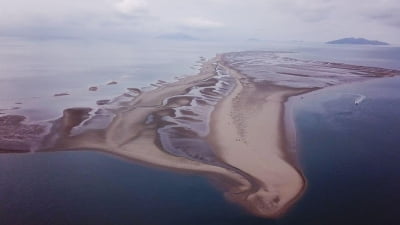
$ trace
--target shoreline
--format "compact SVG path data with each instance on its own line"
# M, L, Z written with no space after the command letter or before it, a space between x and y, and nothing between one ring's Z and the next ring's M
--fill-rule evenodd
M116 114L106 127L96 128L96 124L103 121L109 117L88 118L90 110L86 108L65 109L62 117L53 121L51 130L42 143L41 152L77 150L100 151L142 164L182 172L205 174L219 186L223 188L226 199L241 206L249 212L260 217L277 218L283 216L302 195L308 185L293 149L296 142L296 131L290 103L292 97L301 95L332 86L371 79L371 77L382 77L398 75L397 71L377 68L318 62L312 62L283 58L271 52L240 52L238 53L226 53L204 63L198 75L187 77L172 83L166 83L154 89L140 93L131 101L122 103L119 108L111 108L108 113ZM251 73L257 74L260 70L264 74L265 80L251 77Z
M211 121L212 127L208 138L222 159L231 165L253 176L258 182L258 187L254 190L237 195L230 194L228 197L231 201L236 202L243 206L250 212L261 217L273 218L277 218L283 215L297 199L301 197L302 193L305 189L305 179L298 167L294 168L291 164L294 160L290 153L286 151L287 145L287 138L284 124L285 118L285 109L284 105L289 97L296 95L302 94L308 91L277 87L276 90L268 91L264 97L271 98L263 103L259 101L254 103L263 105L265 109L251 111L243 110L248 107L239 106L235 108L235 105L252 98L240 96L245 94L244 82L247 90L253 89L252 95L258 91L255 87L251 88L252 83L243 75L228 67L229 73L236 79L236 87L230 95L223 99L217 106L212 116ZM258 126L259 121L264 116L259 114L267 113L271 120L264 119L268 125L272 125L272 128L267 126ZM250 114L253 118L250 119L240 118ZM263 142L263 136L270 137L266 142ZM242 110L241 116L233 115ZM286 179L286 183L281 181ZM262 136L258 135L262 132Z

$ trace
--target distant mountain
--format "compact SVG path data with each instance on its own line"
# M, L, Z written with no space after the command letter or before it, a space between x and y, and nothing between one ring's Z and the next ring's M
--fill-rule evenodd
M250 38L248 39L247 40L247 41L252 42L260 42L263 40L256 38Z
M335 40L333 41L327 42L327 44L350 44L367 45L389 45L389 44L384 42L373 40L369 40L362 38L344 38L342 39Z
M197 40L197 39L189 35L182 33L172 33L168 34L164 34L157 37L158 39L171 40L188 41Z

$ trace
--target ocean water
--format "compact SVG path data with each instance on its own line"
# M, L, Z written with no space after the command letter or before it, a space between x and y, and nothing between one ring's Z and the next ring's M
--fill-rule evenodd
M0 155L0 224L5 225L104 225L114 224L127 225L133 224L142 225L175 224L229 224L233 221L243 225L250 221L261 221L243 212L240 208L225 201L223 194L204 177L197 175L173 172L136 164L117 157L95 152L82 151L75 152L41 153L29 155L17 154Z
M400 185L399 179L400 175L400 143L399 139L400 127L400 78L388 78L330 88L305 95L302 99L294 100L295 118L298 134L298 152L301 166L308 181L308 186L306 192L291 212L283 220L284 224L307 224L311 225L324 224L330 225L339 224L365 225L381 224L392 225L399 224L400 220L398 216L400 196L398 192ZM358 97L353 94L360 94L367 97L360 105L355 105L354 100Z
M292 52L291 56L303 59L343 62L369 66L379 66L387 68L400 69L399 59L400 47L350 46L337 46L309 43L251 42L236 42L232 43L159 41L153 41L134 43L120 43L100 41L59 40L35 41L0 38L0 114L21 114L33 121L45 121L59 117L62 113L63 109L73 107L85 107L98 108L96 101L101 100L111 100L126 93L128 88L136 88L151 89L159 80L171 82L182 76L193 75L197 74L201 64L201 57L209 59L220 53L225 52L251 50L285 51ZM98 87L97 92L89 91L89 87ZM56 94L70 94L63 96L55 97ZM107 85L113 81L118 83L114 85Z
M312 60L343 63L375 67L380 67L392 69L400 69L400 47L396 46L374 46L352 45L338 45L316 44L311 44L307 45L299 46L290 48L295 54L291 57Z
M226 201L218 188L203 176L156 169L101 153L87 151L46 153L21 155L9 154L0 155L0 224L10 225L63 224L186 224L190 225L223 224L241 225L248 224L286 224L290 225L327 224L398 224L399 198L400 155L398 151L400 144L397 137L400 132L400 90L400 78L388 78L330 88L309 94L303 98L292 101L298 135L297 145L300 164L308 180L308 187L303 197L286 216L278 220L269 220L253 217L234 205ZM332 61L400 69L400 49L395 47L330 46L300 43L226 43L222 45L215 43L194 42L177 43L173 42L147 43L93 43L61 41L41 42L29 42L21 40L7 40L0 43L0 113L16 113L30 116L32 120L45 120L58 117L64 108L83 106L96 107L95 100L108 99L123 94L127 87L149 87L158 80L173 81L175 76L190 75L197 73L201 56L209 58L220 52L247 50L274 50L292 51L295 57L312 60ZM367 97L360 105L355 105L354 100L359 94ZM99 86L98 92L88 92L89 86ZM70 96L54 97L55 93L69 92ZM117 85L106 85L111 81L118 81Z
M127 43L71 41L29 41L12 39L0 42L0 111L4 113L27 115L31 120L45 120L57 118L61 115L63 109L73 107L87 107L96 108L96 100L110 100L127 92L126 88L141 88L148 89L159 80L170 82L174 81L177 77L196 74L200 65L198 61L200 56L211 57L210 53L202 50L205 48L187 48L184 44L171 46L167 44L135 43ZM55 97L54 95L64 93L70 94L65 96ZM98 91L89 91L89 87L97 87ZM118 83L113 85L107 85L113 81Z

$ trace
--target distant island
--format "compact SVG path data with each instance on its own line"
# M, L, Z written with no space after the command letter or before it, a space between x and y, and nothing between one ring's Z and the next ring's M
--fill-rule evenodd
M247 41L252 42L260 42L263 40L256 38L250 38L248 39L247 40Z
M389 43L379 41L375 40L370 40L362 38L342 38L344 39L340 39L332 41L326 42L328 44L349 44L366 45L389 45Z

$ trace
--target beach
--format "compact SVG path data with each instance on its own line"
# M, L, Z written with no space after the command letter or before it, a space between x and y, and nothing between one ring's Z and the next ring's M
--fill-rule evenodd
M306 186L306 181L297 162L295 151L290 151L288 141L291 137L285 123L289 118L285 118L287 108L285 104L290 97L299 95L330 86L382 77L391 77L399 74L397 70L324 62L299 60L288 57L289 52L236 52L221 54L204 63L198 75L186 77L172 83L160 82L153 90L130 89L129 97L123 96L111 102L104 102L104 107L93 112L91 108L73 108L65 109L61 117L51 122L51 126L45 129L34 124L21 124L22 118L3 120L9 125L2 128L12 130L16 133L33 130L27 139L6 136L7 130L2 131L1 143L15 148L18 152L41 151L70 151L81 149L100 151L116 155L151 166L202 174L210 176L216 184L222 187L227 199L241 206L251 213L260 217L275 218L282 216L301 196ZM6 121L15 121L13 125Z
M285 135L283 127L283 120L284 104L288 97L305 91L279 87L258 87L244 76L231 69L229 73L236 79L236 87L233 92L220 103L214 113L211 122L212 126L210 140L223 161L251 175L255 181L253 190L228 196L234 200L239 202L256 215L273 218L283 214L288 205L301 193L305 185L305 181L300 172L286 160L289 156L286 151Z
M284 211L302 192L305 182L299 170L287 161L290 157L285 150L285 137L283 125L284 103L289 96L304 93L305 89L287 88L269 85L265 86L256 84L237 72L223 65L223 59L219 56L204 65L202 71L199 75L184 79L173 84L169 84L148 92L145 92L119 112L108 127L104 130L89 130L76 135L71 135L72 128L82 123L87 117L84 109L71 110L64 112L64 117L55 123L58 131L54 132L46 138L48 147L45 151L54 151L80 149L98 150L118 155L130 159L166 168L208 174L216 177L217 183L224 186L225 194L228 199L243 206L250 212L259 216L273 218L282 215ZM213 97L217 94L210 87L217 84L216 73L231 77L230 89L226 88L227 94L215 103L215 109L211 115L209 132L203 137L198 134L194 134L198 140L205 139L211 148L208 153L203 145L191 146L191 152L202 152L194 158L189 154L182 156L172 154L161 142L165 142L156 131L166 126L161 118L173 114L172 110L189 103L192 99L183 95L193 86L205 87L204 93ZM182 140L188 130L182 130L179 135ZM143 124L147 120L149 115L153 115L151 123ZM186 143L179 142L179 148ZM170 98L173 96L181 96L178 98ZM208 123L206 118L202 123ZM90 124L90 120L85 123Z

